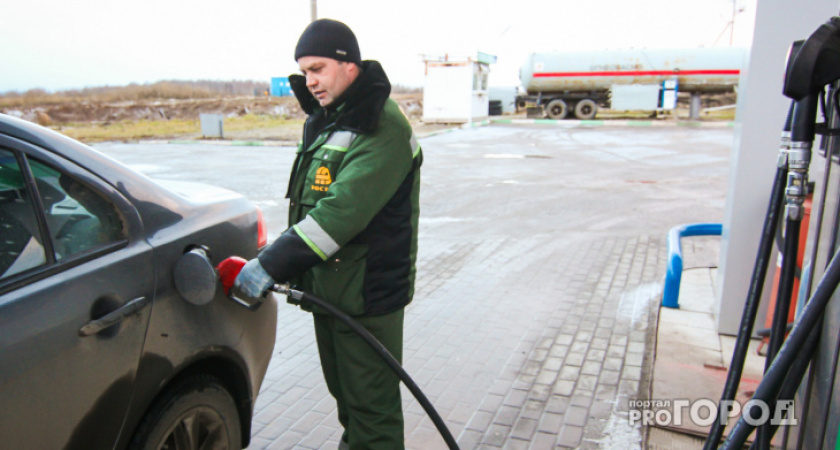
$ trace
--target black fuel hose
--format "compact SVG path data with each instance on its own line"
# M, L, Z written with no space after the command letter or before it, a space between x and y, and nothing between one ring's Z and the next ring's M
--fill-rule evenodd
M816 119L819 102L819 92L807 96L795 102L793 121L791 131L791 143L809 143L813 142L816 134Z
M788 218L786 222L785 245L781 270L772 325L767 353L765 360L765 374L767 373L774 358L779 351L785 339L786 329L792 297L797 259L798 245L801 221ZM768 448L772 437L771 425L767 424L759 427L755 442L758 449ZM775 412L775 407L770 409Z
M819 343L822 330L823 317L820 317L819 321L809 335L802 348L798 353L782 386L779 391L778 398L770 408L771 412L775 410L775 404L780 400L793 400L805 374L810 365L811 359ZM771 424L767 442L770 442L778 429L779 424ZM754 442L750 449L757 448L756 442ZM781 448L787 448L784 444Z
M799 213L787 212L783 259L771 332L765 364L765 375L786 337L786 328L794 283L798 253L798 244L802 219L802 202L804 201L812 144L814 140L816 127L815 123L819 102L819 93L812 93L795 102L791 136L791 154L789 158L789 176L787 188L787 208L795 207L789 211L799 210ZM769 423L759 427L756 439L757 449L770 449L771 429Z
M788 219L786 225L785 241L783 253L783 260L777 294L777 298L765 364L765 373L780 348L787 332L787 324L793 288L797 258L799 234L801 226L801 221Z
M449 448L455 450L459 449L457 443L446 425L429 400L400 364L381 342L357 322L334 306L311 294L289 288L284 285L276 285L270 290L291 296L294 300L311 303L328 312L348 326L362 338L387 364L399 377L421 405L432 421Z
M810 339L814 339L811 335L821 321L827 305L840 282L840 251L833 257L811 298L806 304L798 320L758 386L752 399L767 404L776 400L792 366ZM744 417L751 412L748 404L744 409L742 415L723 444L721 449L741 449L754 428Z
M773 247L775 231L778 226L782 204L784 198L787 169L786 164L778 164L769 202L746 300L727 378L718 408L733 400L737 393L761 297ZM717 447L723 435L726 424L720 420L719 413L711 428L710 433L704 445L704 450L710 450ZM791 129L795 102L791 102L785 123L781 147L785 149L787 136Z

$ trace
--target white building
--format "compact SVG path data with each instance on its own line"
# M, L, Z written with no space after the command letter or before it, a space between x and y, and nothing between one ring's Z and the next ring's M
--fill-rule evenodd
M478 52L476 56L458 57L449 55L439 56L424 55L425 69L423 108L423 121L429 123L464 123L488 119L489 97L488 78L490 70L489 65L496 62L496 56Z

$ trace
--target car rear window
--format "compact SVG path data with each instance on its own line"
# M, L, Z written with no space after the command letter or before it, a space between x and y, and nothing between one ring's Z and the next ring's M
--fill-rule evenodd
M24 175L14 154L8 151L0 150L0 232L0 279L46 264L47 261L42 237L40 233L30 193L26 186Z
M30 158L29 164L39 192L39 196L45 211L48 227L55 251L55 256L57 261L125 239L124 227L122 217L114 205L98 192L72 176L61 172L37 160Z

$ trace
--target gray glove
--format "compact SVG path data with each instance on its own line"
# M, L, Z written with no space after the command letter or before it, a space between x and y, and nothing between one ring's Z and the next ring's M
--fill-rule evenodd
M268 289L274 285L275 281L263 268L258 259L252 259L245 264L237 276L234 283L234 289L243 294L250 297L257 298L265 296Z

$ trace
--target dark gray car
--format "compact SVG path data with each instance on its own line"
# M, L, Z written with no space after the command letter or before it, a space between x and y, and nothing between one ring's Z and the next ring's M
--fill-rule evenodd
M197 444L215 444L214 448L235 448L248 445L253 407L274 348L277 302L270 297L259 310L251 312L229 301L218 287L212 301L201 306L187 302L176 290L172 269L186 251L205 247L213 265L232 255L253 258L264 243L264 225L257 208L240 195L217 188L178 183L166 188L77 142L39 126L0 114L0 448L204 448Z

